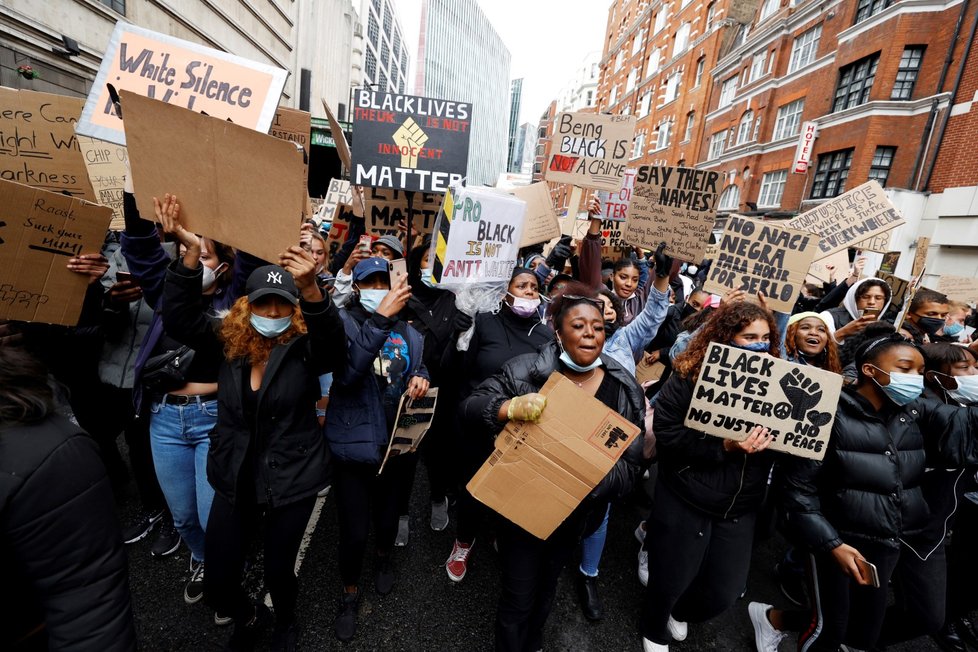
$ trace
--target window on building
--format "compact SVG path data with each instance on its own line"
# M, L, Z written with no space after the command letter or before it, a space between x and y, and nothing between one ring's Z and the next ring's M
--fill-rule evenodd
M680 8L684 8L689 5L692 0L681 0L681 4Z
M780 7L780 0L765 0L762 6L759 18L759 22L766 19L775 13Z
M383 40L381 44L380 55L380 60L381 64L389 69L393 67L392 62L390 58L390 51L386 40Z
M752 82L762 77L765 73L765 67L767 56L767 50L756 53L753 57L749 77L749 81Z
M406 75L407 73L408 66L407 59L407 55L405 50L401 50L400 57L401 69Z
M803 33L794 39L788 67L789 74L813 62L816 57L822 29L822 25L818 25Z
M764 174L762 180L758 201L758 207L774 208L780 207L787 178L788 170L784 169Z
M594 91L592 90L588 90L586 94L586 106L590 107L593 106L594 96Z
M691 139L694 126L695 122L695 112L690 110L686 117L686 123L683 138L683 142L689 142Z
M674 58L683 52L688 48L690 31L691 27L690 22L684 22L677 31L674 37L674 45L672 53L672 57Z
M368 79L368 81L372 82L376 81L376 75L377 71L376 64L376 58L372 49L368 47L365 54L365 67Z
M753 123L753 112L748 109L743 115L739 123L737 137L737 145L739 145L750 141Z
M618 93L618 87L614 86L611 91L609 98L608 106L613 106L617 103Z
M640 107L639 117L643 117L649 115L652 96L652 91L647 91L642 97Z
M713 134L710 139L709 152L708 158L711 160L721 157L724 152L726 140L726 131L720 131L720 132Z
M383 70L378 72L377 82L378 88L383 91L388 91L388 80L387 76Z
M100 3L106 6L120 14L125 15L126 5L125 0L99 0Z
M925 46L909 46L904 49L899 66L891 96L892 100L911 100L914 87L921 65L925 49Z
M840 68L839 79L833 104L832 112L836 112L866 103L869 99L879 59L879 52Z
M853 149L841 150L819 155L810 195L812 199L822 199L836 197L844 192L846 181L852 161Z
M859 0L857 7L856 17L854 22L858 23L870 17L879 13L885 9L891 4L891 0Z
M801 117L803 112L805 100L803 98L779 107L776 118L776 122L772 139L777 140L795 136L800 132Z
M719 197L717 209L720 210L736 210L739 208L740 200L740 189L736 184L731 184L725 188Z
M383 1L381 0L372 0L372 4L377 15L380 15L382 11Z
M633 69L629 73L626 82L625 92L626 94L631 91L634 87L636 82L637 73L637 69Z
M664 28L669 16L669 12L670 6L665 3L655 17L653 33L658 33Z
M707 8L706 23L706 30L710 29L714 23L716 10L715 2L710 2Z
M673 123L671 119L658 124L657 135L656 149L659 150L666 148L670 145L672 132Z
M660 48L655 48L650 54L648 59L647 74L649 76L653 75L658 72L660 66L661 52Z
M641 48L644 41L644 29L640 29L637 35L633 39L631 52L632 56L636 55Z
M392 30L392 18L390 4L385 2L384 13L384 30L386 34L390 34Z
M722 84L719 99L718 108L722 108L731 104L737 89L737 75L726 80Z
M668 77L666 85L666 91L663 103L667 103L677 99L680 86L681 76L681 71L677 71Z
M615 67L616 72L621 69L624 61L624 51L620 50L616 58Z
M696 71L695 70L694 88L700 86L705 67L705 57L700 57L697 62Z
M896 146L878 146L875 150L868 175L868 179L875 179L882 186L886 186L888 178L896 150Z
M644 154L645 144L645 139L646 135L645 132L639 132L635 137L633 141L632 159L639 158Z
M379 26L373 13L370 13L368 19L368 37L369 41L375 48L379 48Z

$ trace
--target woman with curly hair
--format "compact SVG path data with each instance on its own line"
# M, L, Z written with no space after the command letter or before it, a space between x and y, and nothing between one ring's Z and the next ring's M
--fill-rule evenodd
M761 506L773 460L772 454L764 451L772 441L768 430L757 425L743 441L713 437L683 425L708 346L713 342L777 357L778 330L771 312L747 301L722 305L694 337L686 351L674 360L674 372L657 397L653 426L656 437L659 470L653 507L647 523L644 547L648 553L649 578L640 627L646 652L667 652L670 640L685 640L688 621L703 622L720 614L731 606L746 586L756 517Z
M831 328L823 314L812 312L803 312L793 315L788 319L784 342L785 358L792 362L815 366L834 373L841 374L843 369L839 355L838 346L831 336Z
M224 357L219 369L217 423L211 433L206 475L215 492L205 537L207 573L204 579L204 598L219 613L233 617L234 629L226 650L251 650L268 618L268 609L262 603L253 603L241 585L248 540L257 532L259 517L264 513L264 582L272 597L276 618L272 650L294 650L296 645L295 608L297 588L294 566L302 535L319 491L326 483L326 445L317 421L315 404L320 397L319 375L337 370L347 359L342 346L344 332L338 310L316 285L314 257L296 244L281 255L279 265L260 266L248 278L244 296L237 299L224 319L209 319L201 309L201 270L198 238L181 225L176 211L163 211L163 226L185 244L187 253L168 268L163 295L163 324L171 336L196 350L223 347Z

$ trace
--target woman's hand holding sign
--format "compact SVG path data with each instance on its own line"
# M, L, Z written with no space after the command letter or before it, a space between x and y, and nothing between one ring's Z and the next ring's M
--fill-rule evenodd
M737 441L729 439L723 440L723 447L726 452L733 452L738 451L748 454L758 453L764 450L770 445L773 440L769 430L762 426L755 426L749 433L747 438L741 441Z

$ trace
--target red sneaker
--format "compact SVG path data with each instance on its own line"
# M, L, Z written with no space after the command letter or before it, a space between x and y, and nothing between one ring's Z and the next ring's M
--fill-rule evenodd
M445 565L447 573L450 579L455 582L460 582L466 574L468 557L474 545L474 541L468 545L463 544L456 540L454 544L452 552Z

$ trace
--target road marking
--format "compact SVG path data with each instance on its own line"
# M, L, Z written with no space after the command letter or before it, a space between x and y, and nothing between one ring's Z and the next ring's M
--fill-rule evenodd
M303 535L301 540L294 567L294 571L297 577L298 575L307 550L321 515L324 504L328 494L326 496L318 497L316 501ZM273 606L270 594L267 591L264 598L265 605L270 608Z

